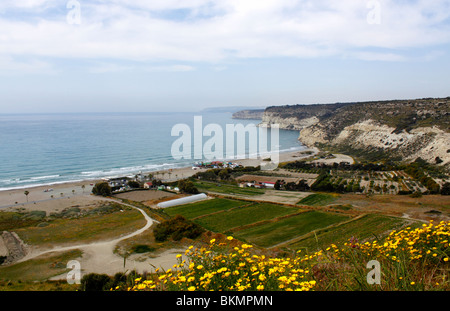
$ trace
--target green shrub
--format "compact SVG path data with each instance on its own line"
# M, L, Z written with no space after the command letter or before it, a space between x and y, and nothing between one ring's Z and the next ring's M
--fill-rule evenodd
M135 253L142 253L151 252L155 250L155 248L149 246L144 244L140 244L132 247L132 252Z
M81 279L81 290L84 291L99 291L108 290L110 287L111 283L111 279L108 275L104 274L91 273L86 275Z
M194 185L192 181L180 180L178 183L179 190L184 193L194 194L198 194L199 192L197 188Z
M162 242L167 240L171 237L172 239L176 241L180 240L184 237L194 239L200 235L204 230L202 227L188 220L180 215L178 215L173 218L160 223L155 227L154 232L154 236L156 241Z
M101 183L96 183L92 190L92 193L95 195L110 196L112 192L111 189L111 188L107 182L99 182Z

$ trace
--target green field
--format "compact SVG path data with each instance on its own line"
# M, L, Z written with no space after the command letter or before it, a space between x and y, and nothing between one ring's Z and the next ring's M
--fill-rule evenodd
M60 218L50 221L47 225L42 227L38 226L30 226L16 229L15 231L25 243L33 245L48 246L54 246L55 244L72 243L85 243L97 240L106 239L131 232L145 226L145 221L140 212L124 207L123 212L116 212L104 215L90 215L74 219L66 219Z
M81 257L83 253L79 250L71 250L73 251L53 253L45 255L26 261L7 266L0 266L0 281L5 280L35 281L44 281L51 277L56 276L68 271L66 267L68 261Z
M233 228L250 224L257 222L291 214L299 211L299 209L294 207L289 207L281 205L268 203L256 203L249 206L226 211L212 215L210 215L197 219L196 222L209 230L217 232L225 232Z
M195 222L208 230L227 234L231 234L237 238L259 246L266 247L272 246L299 237L312 231L326 227L333 224L348 220L349 216L338 214L315 211L303 211L296 207L270 203L261 203L219 198L174 207L166 208L165 211L169 216L181 215Z
M235 236L238 238L263 247L269 247L308 233L315 230L346 220L350 217L347 216L329 213L314 211L310 211L276 221L249 228L236 232Z
M338 195L334 194L315 193L308 196L299 201L297 204L301 205L316 206L322 206L327 205L333 202L338 199Z
M200 192L212 192L221 193L229 195L245 195L250 196L261 195L265 193L265 190L263 189L247 187L246 188L242 188L237 185L225 184L214 182L207 182L203 181L201 182L195 182L194 185L198 188Z
M330 246L332 244L341 245L346 242L352 237L354 237L361 241L372 238L380 237L385 234L390 230L398 228L407 223L407 221L399 218L372 214L368 214L358 219L334 227L329 229L325 229L318 232L314 235L311 235L304 239L289 245L289 248L295 249L306 248L310 250L316 250Z
M181 215L186 218L190 219L209 214L237 207L244 205L249 204L249 202L237 200L218 198L208 200L167 208L163 210L170 216Z

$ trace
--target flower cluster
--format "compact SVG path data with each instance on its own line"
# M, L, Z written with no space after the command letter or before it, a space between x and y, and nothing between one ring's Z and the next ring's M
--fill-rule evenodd
M251 245L241 243L229 237L223 242L211 239L206 247L189 246L184 255L177 255L178 263L166 271L155 271L151 278L143 280L139 277L129 290L214 291L267 291L283 290L288 291L331 290L375 290L448 290L450 285L448 278L450 252L449 247L450 221L435 224L431 221L417 228L408 227L402 230L391 232L385 239L361 242L354 238L344 245L339 246L332 244L326 249L310 254L305 254L299 251L294 256L278 258L262 254ZM379 260L383 275L382 284L373 286L366 281L367 274L366 263L372 260Z
M418 228L406 227L408 228L398 231L392 231L381 243L376 240L355 245L364 253L370 256L375 257L383 256L399 263L401 259L415 260L425 259L429 262L435 264L441 261L448 262L450 255L449 243L450 235L450 222L442 221L436 225L432 220L428 224L424 224ZM399 254L402 254L404 258L399 258Z
M304 261L312 256L297 256L293 258L270 258L264 255L251 254L252 245L244 244L233 247L225 243L216 243L216 239L212 239L207 247L197 248L190 246L185 253L189 261L182 260L182 254L177 255L178 264L158 275L156 279L143 281L139 280L132 290L157 290L206 291L211 290L218 291L222 290L241 291L283 290L290 291L308 291L314 289L316 283L309 269L305 269ZM232 237L227 238L231 241Z

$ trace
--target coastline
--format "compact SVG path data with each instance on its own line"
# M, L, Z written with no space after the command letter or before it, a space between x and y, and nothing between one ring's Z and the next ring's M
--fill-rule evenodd
M66 201L70 199L72 204L76 204L77 200L84 200L95 197L90 195L94 184L103 179L85 179L87 180L52 183L44 185L36 185L26 186L19 188L4 190L0 190L0 210L4 210L10 208L22 208L35 209L36 205L42 207L43 203L50 201ZM167 169L157 171L143 172L144 175L153 174L155 178L160 179L164 182L172 182L190 177L200 171L192 169L192 166ZM312 154L305 154L308 150L316 154L319 150L316 148L306 148L304 149L279 153L279 162L294 161L306 157L308 157ZM260 159L252 159L245 158L231 161L244 166L257 166L264 162ZM28 196L24 195L25 190L29 192ZM50 188L53 190L47 192Z

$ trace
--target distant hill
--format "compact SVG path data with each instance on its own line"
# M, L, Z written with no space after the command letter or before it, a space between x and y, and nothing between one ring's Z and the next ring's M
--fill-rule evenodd
M233 113L232 118L235 119L245 119L258 120L262 120L263 114L264 116L265 109L254 109L252 110L243 110Z
M246 111L261 110L262 110L263 113L265 109L265 107L260 107L242 106L231 106L227 107L212 107L203 109L201 112L210 113L235 113L239 111L246 110Z

